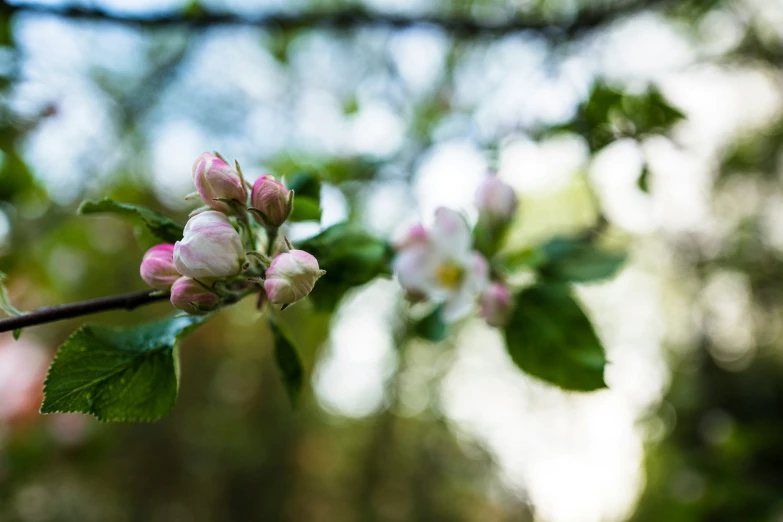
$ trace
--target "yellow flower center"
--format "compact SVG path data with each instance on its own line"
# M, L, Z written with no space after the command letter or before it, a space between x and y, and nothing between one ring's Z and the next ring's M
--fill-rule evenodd
M450 262L441 264L437 267L435 277L439 284L444 287L449 289L454 288L460 284L463 276L463 269L459 266Z

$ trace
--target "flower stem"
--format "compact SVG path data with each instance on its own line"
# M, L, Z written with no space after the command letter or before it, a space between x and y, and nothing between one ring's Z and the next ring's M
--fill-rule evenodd
M274 245L277 239L279 227L266 227L267 239L268 239L267 252L267 256L272 257L274 250Z
M26 327L49 323L57 321L111 310L124 309L129 311L141 306L168 299L170 294L152 290L143 291L61 305L46 307L15 317L0 320L0 332L6 332Z

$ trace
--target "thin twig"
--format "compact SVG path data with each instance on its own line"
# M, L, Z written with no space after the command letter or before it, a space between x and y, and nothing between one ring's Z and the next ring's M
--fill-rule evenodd
M6 7L7 11L13 12L48 15L76 20L113 23L148 29L177 27L195 29L218 26L251 26L282 31L294 31L302 29L325 29L344 30L368 27L380 27L396 29L424 26L438 27L456 37L474 38L484 36L494 37L528 31L555 37L573 37L611 22L617 18L676 2L672 0L630 0L616 3L612 8L597 9L589 8L564 19L546 18L534 15L513 16L506 20L496 22L479 20L464 16L432 15L408 15L369 11L359 8L251 15L222 12L215 12L191 15L178 12L158 14L119 14L94 7L76 6L55 6L43 4L18 4Z
M120 309L131 310L141 306L168 299L170 294L149 290L103 298L41 308L20 316L0 320L0 333L18 329L101 312Z

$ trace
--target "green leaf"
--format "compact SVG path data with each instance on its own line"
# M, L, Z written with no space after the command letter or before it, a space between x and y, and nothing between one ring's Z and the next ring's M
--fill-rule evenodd
M320 221L321 217L320 199L321 187L321 182L318 177L308 173L300 172L286 178L286 187L295 192L293 210L288 219L296 222L301 221Z
M443 319L441 307L437 307L433 311L414 323L413 331L417 336L429 341L436 342L444 340L448 334L448 329L447 325Z
M592 282L612 277L622 266L626 260L626 254L619 252L607 251L599 248L591 240L583 238L554 238L539 248L546 261L538 267L542 278L556 282Z
M583 135L587 140L592 152L596 152L618 139L628 137L639 139L652 134L665 134L677 123L686 117L679 109L670 104L662 94L654 87L642 94L630 94L614 88L602 82L597 82L593 86L588 98L580 105L572 122L552 128L550 134L566 130Z
M186 18L192 18L197 19L207 14L207 12L204 7L199 1L195 0L191 0L182 7L182 15Z
M354 115L358 113L360 108L359 104L358 99L355 94L346 97L343 101L343 114L346 116L350 116Z
M307 251L317 258L321 268L326 270L326 274L320 278L310 296L311 300L317 308L324 310L334 308L345 293L352 288L366 283L381 275L390 274L389 267L393 251L387 241L376 237L359 228L346 223L341 223L326 229L316 236L300 243L297 248Z
M297 197L301 196L313 199L317 201L320 199L321 187L321 180L316 176L312 174L303 172L299 172L286 177L286 187L290 190L294 190Z
M473 237L475 248L487 258L492 258L502 246L509 228L509 224L499 225L481 220L479 220L473 231Z
M274 354L276 363L282 377L285 388L291 402L295 406L302 391L304 378L304 369L300 358L293 344L289 338L275 321L269 320L269 326L273 336L274 344Z
M512 315L505 332L508 353L514 362L523 372L568 390L589 391L606 387L603 376L606 361L603 348L588 318L565 285L538 285L527 289L517 297Z
M294 222L309 221L320 221L322 213L319 201L305 196L301 197L295 194L293 209L288 219Z
M9 315L13 317L17 317L25 314L11 304L4 282L7 276L4 272L0 272L0 308Z
M514 272L521 269L534 269L546 262L546 258L540 248L534 248L530 247L524 249L512 252L502 253L499 258L503 269L509 272Z
M283 155L265 162L269 170L287 176L301 172L312 172L318 179L335 184L339 184L346 181L367 180L375 179L378 169L382 166L380 161L375 158L365 157L342 157L336 158L332 156L321 157L317 156L298 155ZM288 183L288 188L297 189Z
M142 206L120 203L108 198L105 198L99 201L87 201L82 204L79 209L79 213L83 215L101 213L112 213L138 220L142 222L150 231L154 235L159 239L168 243L173 243L180 240L183 234L183 226L162 213L147 208Z
M779 151L783 142L783 122L779 121L774 124L748 136L741 138L734 143L730 144L724 154L720 168L720 178L723 182L730 177L741 175L764 176L770 179L778 179Z
M649 172L650 174L649 165L645 164L639 177L637 181L637 187L642 191L649 194Z
M7 201L11 202L15 200L21 195L27 193L35 188L35 182L31 171L21 156L16 150L14 146L14 142L16 138L16 134L7 129L0 126L0 201Z
M177 347L179 340L205 321L208 316L180 316L127 329L118 329L87 324L75 332L59 349L50 367L44 386L44 400L41 413L72 412L90 414L105 422L148 422L157 420L168 413L175 403L179 382Z
M0 46L13 46L13 27L11 22L10 9L4 9L0 8Z

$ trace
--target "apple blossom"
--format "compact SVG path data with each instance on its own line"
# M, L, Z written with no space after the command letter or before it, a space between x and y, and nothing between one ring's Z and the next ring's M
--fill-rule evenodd
M418 224L413 226L398 240L394 244L394 248L398 250L411 247L418 245L426 245L430 240L428 232L423 225Z
M205 152L198 156L193 165L192 172L192 177L197 190L203 202L211 208L224 212L231 212L231 207L227 202L219 200L237 201L243 208L247 198L246 189L238 172L219 157L209 153Z
M140 266L140 274L142 278L150 287L160 290L168 291L176 280L181 276L175 267L173 258L174 248L174 244L160 244L151 248L145 253Z
M317 259L307 252L300 250L290 250L289 252L281 253L274 258L265 275L264 288L270 302L274 304L288 305L300 300L309 295L318 280L325 272L319 268Z
M494 281L485 292L480 296L480 316L491 326L500 327L506 325L511 308L512 303L510 290L504 285Z
M252 188L251 195L251 200L252 208L258 212L253 214L259 223L265 226L280 227L287 219L292 209L293 201L293 191L289 191L285 186L272 175L263 175L255 181Z
M488 264L485 258L472 248L472 239L470 230L465 220L458 212L445 208L440 208L436 211L434 225L427 235L423 235L419 225L409 235L417 240L404 242L393 262L395 271L401 284L410 294L423 296L437 302L443 303L443 316L446 321L453 322L465 317L474 307L479 296L488 285Z
M479 187L476 193L476 204L479 210L479 214L481 218L492 223L506 224L511 220L516 210L518 203L517 197L513 188L494 175L487 178Z
M206 313L215 309L219 305L220 299L216 294L210 291L201 284L189 277L181 277L175 281L171 290L171 302L174 307L192 314L199 314Z
M174 245L174 264L180 274L193 278L215 278L230 277L238 274L244 261L245 252L239 235L225 214L215 211L207 211L194 216L189 220L184 229L183 239Z

